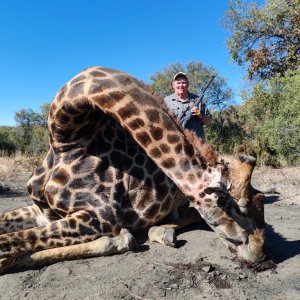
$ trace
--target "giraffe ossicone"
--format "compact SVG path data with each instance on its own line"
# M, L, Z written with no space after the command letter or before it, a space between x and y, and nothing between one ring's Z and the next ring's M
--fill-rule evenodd
M239 259L254 262L262 261L264 257L264 228L263 195L251 186L251 176L254 166L253 161L245 156L235 162L232 168L218 162L216 153L207 145L197 141L191 132L183 131L156 96L152 95L143 83L126 73L101 67L93 67L85 70L71 80L58 91L51 106L48 120L50 149L41 166L36 169L28 182L28 191L35 205L0 214L0 273L12 267L43 265L66 259L104 255L118 251L130 250L136 246L131 233L148 228L160 222L182 203L189 202L197 210L199 214L230 248L236 252ZM172 231L154 231L149 236L154 236L161 232L155 239L172 243ZM231 185L229 193L227 189L229 180Z

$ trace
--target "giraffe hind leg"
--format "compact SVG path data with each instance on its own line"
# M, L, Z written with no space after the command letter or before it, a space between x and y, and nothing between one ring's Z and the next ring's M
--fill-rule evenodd
M6 272L14 268L31 268L43 266L66 260L71 260L83 258L105 256L116 253L123 253L137 248L137 244L132 234L126 229L121 229L120 234L113 238L105 236L101 237L90 242L74 245L44 250L29 254L25 254L18 257L7 257L0 260L0 273Z
M21 208L11 211L2 213L0 216L0 234L6 234L4 233L14 232L31 228L48 224L49 221L39 208L39 207L35 205L25 207Z
M16 232L9 233L0 235L0 258L11 256L18 256L30 252L34 252L46 249L55 248L88 242L98 238L103 235L114 236L120 232L120 228L116 225L111 225L103 220L98 218L94 211L80 210L69 215L59 220L49 223L45 225Z

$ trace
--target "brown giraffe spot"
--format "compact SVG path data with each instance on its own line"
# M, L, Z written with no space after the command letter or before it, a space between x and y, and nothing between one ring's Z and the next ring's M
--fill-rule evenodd
M45 194L47 201L51 207L52 206L54 205L54 198L53 193L48 191L48 190L52 191L50 190L54 190L54 187L49 186L49 188L47 185L47 192L46 190ZM57 193L57 188L56 191Z
M183 174L180 172L176 172L175 174L176 178L181 180L182 178L183 180Z
M94 77L106 77L107 75L107 74L101 71L97 70L94 70L90 72L90 76L91 75Z
M33 186L38 188L36 189L41 189L39 188L43 185L45 178L45 173L43 176L39 177L35 180L33 180L32 185Z
M124 215L123 222L122 226L126 226L131 225L135 222L140 219L140 218L136 212L132 210L125 212Z
M127 105L119 109L118 113L122 120L125 120L133 116L135 116L139 115L139 110L138 108L133 102L129 102Z
M80 128L85 127L83 125L89 118L88 119L89 115L90 114L83 113L79 115L77 115L77 116L73 118L73 128L75 124L77 126L74 128L78 127ZM77 128L76 132L77 132L81 129L78 130Z
M68 181L70 177L67 171L63 168L57 168L59 169L55 169L52 174L52 180L57 183L61 185L65 185Z
M78 75L80 76L76 76L70 83L70 85L72 85L78 82L83 81L86 77L83 75Z
M192 157L194 154L194 150L193 146L189 144L185 144L184 147L184 151L187 156Z
M163 143L164 144L160 144L159 147L164 154L166 154L170 152L171 150L171 149L168 145Z
M150 153L150 156L156 158L157 158L161 157L162 153L160 149L156 147L154 148L152 148L149 153Z
M107 221L111 224L115 224L116 220L115 221L115 216L113 212L111 207L107 205L101 210L100 214L102 218L106 221Z
M103 235L111 234L113 230L111 225L109 223L105 222L104 221L101 225L102 229L101 231Z
M133 120L128 123L128 125L132 130L136 130L143 127L145 124L144 120L140 118L137 118Z
M161 210L165 212L166 211L170 210L171 206L170 208L170 203L174 202L173 201L172 197L170 195L166 197L163 201L161 205Z
M188 182L191 182L189 183L194 184L196 181L195 175L193 174L188 174L187 178Z
M150 135L145 131L143 131L136 134L137 141L138 140L144 147L148 147L151 143L152 141Z
M59 91L57 94L56 99L57 102L60 102L65 95L65 94L67 90L67 88L65 84ZM54 111L56 108L55 104L53 103L51 106L51 111Z
M158 111L153 109L149 109L145 110L146 115L148 119L151 123L159 123L160 119L160 117Z
M35 171L35 175L37 175L37 176L45 172L45 168L42 166L38 167Z
M203 192L202 192L200 193L199 194L199 198L202 199L207 195Z
M149 209L144 212L144 217L148 219L153 219L156 214L160 211L160 204L156 203L154 203Z
M179 142L180 138L179 135L175 134L168 134L167 137L167 141L171 144L173 144Z
M93 94L103 92L104 90L111 89L117 87L116 83L115 83L111 80L107 79L103 79L97 83L92 83L89 89L89 94Z
M61 108L64 113L68 115L76 115L80 114L80 110L79 112L78 109L74 107L73 103L72 103L67 102L63 104L62 108ZM56 115L54 115L53 118L56 119Z
M176 166L176 163L174 158L169 158L167 159L163 161L162 160L162 165L163 167L168 169L172 168Z
M161 128L152 126L150 129L151 137L152 135L153 139L157 141L157 140L161 140L163 136L163 132Z
M84 90L85 83L84 82L80 82L75 84L71 87L71 88L68 94L68 97L72 99L82 94L83 94Z
M72 229L76 229L77 227L77 223L74 218L69 219L69 223L68 221L69 225L69 228Z
M72 239L68 238L66 238L65 241L65 246L68 246L72 244Z
M126 75L120 74L122 75L119 75L115 76L115 79L119 81L120 85L122 85L126 86L130 84L132 84L132 78Z
M95 165L95 163L92 157L87 157L79 163L72 166L72 171L74 174L78 174L87 173L94 169Z
M202 189L203 188L203 184L200 183L198 186L198 189Z
M190 170L190 161L188 159L184 158L180 159L179 163L180 167L183 172L186 172Z
M64 125L69 123L71 119L70 118L67 114L63 113L63 111L62 111L60 112L56 115L56 119L57 118L59 124L63 124Z
M90 227L85 226L81 224L79 224L79 234L84 236L85 235L92 235L96 234L96 231L94 230Z
M174 149L176 154L180 154L182 152L182 148L183 148L182 144L177 144Z
M111 109L118 101L117 99L113 98L112 99L109 95L103 94L101 95L99 95L92 97L92 101L99 104L103 109Z
M176 129L175 130L175 125L173 121L170 117L166 117L164 118L163 119L163 126L166 130L171 131L175 131Z
M22 240L24 237L24 231L20 231L16 232L16 233L18 237L18 238Z

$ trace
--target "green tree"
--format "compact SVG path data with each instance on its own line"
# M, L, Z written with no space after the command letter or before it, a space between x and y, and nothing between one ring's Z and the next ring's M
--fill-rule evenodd
M46 151L48 142L47 122L47 118L49 111L50 104L44 103L46 104L41 105L41 113L34 112L32 109L22 109L15 113L15 119L18 125L15 129L15 141L17 148L26 153L31 154L37 154Z
M233 0L229 5L229 9L225 16L224 23L225 27L231 32L232 36L227 40L228 46L232 59L240 65L246 65L249 79L268 79L279 73L282 77L287 70L295 70L300 64L300 0L266 0L264 5L260 8L256 1Z
M13 153L16 149L16 146L14 142L14 127L6 126L0 126L0 150L8 154L9 154Z
M258 154L261 161L267 164L277 165L288 164L296 164L300 162L300 153L299 149L300 141L300 68L299 70L287 72L284 77L280 76L267 80L264 84L258 83L254 85L250 94L244 94L244 104L240 110L240 118L249 132L248 141L252 144L253 148Z

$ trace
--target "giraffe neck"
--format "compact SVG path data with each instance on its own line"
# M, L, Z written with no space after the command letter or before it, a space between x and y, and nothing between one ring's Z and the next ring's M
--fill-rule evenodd
M177 125L161 106L155 98L146 90L144 85L128 74L113 70L96 67L82 72L59 91L52 109L53 115L50 119L50 127L55 128L60 128L58 139L52 135L52 144L57 148L64 148L68 142L62 138L65 118L56 116L63 111L67 111L74 115L83 114L91 114L91 110L97 110L99 115L98 120L108 114L118 121L120 125L128 131L133 138L156 164L187 196L194 197L203 191L209 183L211 176L214 172L207 165L205 161L194 149L179 130ZM69 125L65 134L69 136L72 129ZM75 137L71 137L72 143L79 145ZM68 103L63 102L65 95ZM80 132L79 128L75 129Z

